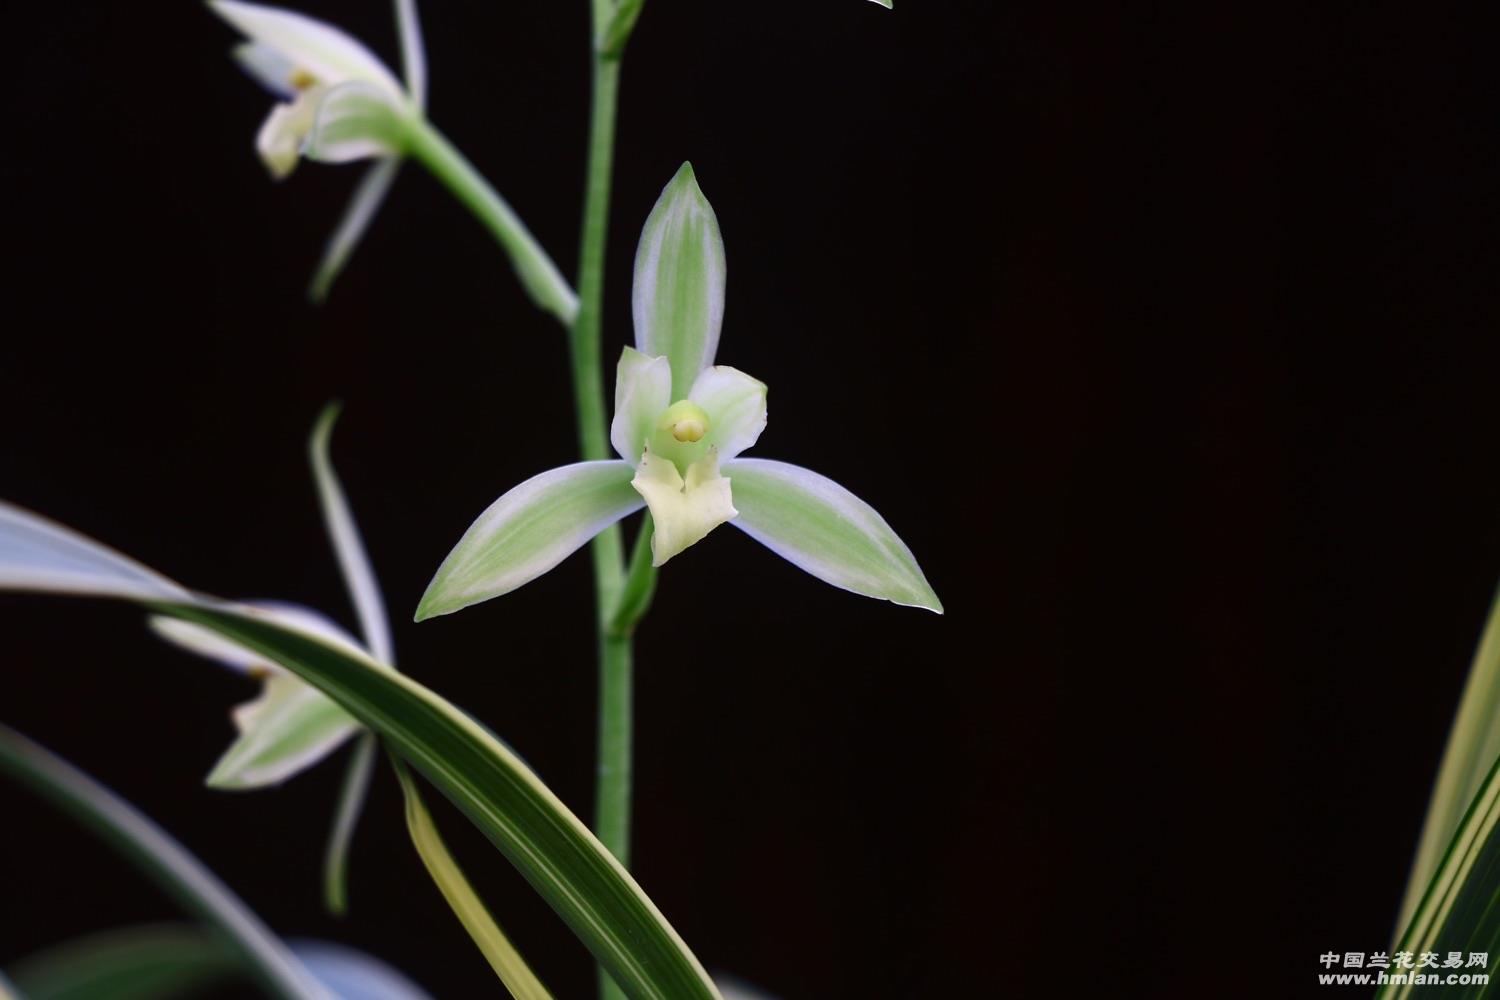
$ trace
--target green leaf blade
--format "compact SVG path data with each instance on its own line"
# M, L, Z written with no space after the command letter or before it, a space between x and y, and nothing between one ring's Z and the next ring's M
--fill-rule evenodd
M292 1000L328 1000L328 994L299 960L224 883L178 842L135 807L70 764L6 726L0 725L0 772L8 773L107 841L185 908L216 929L244 966L277 995Z
M643 891L586 827L516 755L455 706L417 682L382 665L348 645L246 608L160 586L159 577L140 583L137 566L122 571L117 556L96 543L17 508L0 503L0 587L49 591L56 585L56 561L45 543L62 534L73 562L65 592L134 599L152 610L214 631L227 640L259 654L322 691L425 776L480 829L565 922L629 996L640 998L717 1000L718 995L700 963ZM94 566L91 578L79 565Z
M375 732L465 813L561 917L630 996L642 998L717 998L711 981L670 925L625 871L588 830L514 754L447 701L416 682L316 639L234 611L233 607L199 604L158 606L156 610L213 629L236 642L259 651L322 690Z

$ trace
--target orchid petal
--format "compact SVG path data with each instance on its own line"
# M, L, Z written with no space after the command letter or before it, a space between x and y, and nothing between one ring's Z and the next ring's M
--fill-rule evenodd
M395 0L397 21L407 93L418 110L424 110L427 102L427 68L423 35L415 0Z
M249 38L279 53L284 59L319 83L330 86L349 81L362 81L378 87L397 97L403 97L402 87L388 68L362 43L338 28L294 11L231 0L215 0L209 5L217 14Z
M415 616L418 621L455 611L506 593L549 571L605 528L642 506L642 501L630 487L631 464L619 461L590 461L557 468L527 480L500 497L471 526L439 568L421 600Z
M243 43L232 50L232 55L246 73L268 90L280 97L290 99L298 93L296 65L277 50L263 43L251 41Z
M662 193L643 228L635 262L633 289L633 314L637 347L645 354L669 358L673 379L672 401L685 398L698 373L714 362L724 310L726 270L723 243L714 211L697 184L691 165L685 163Z
M711 448L707 455L689 466L685 477L681 475L672 461L647 453L643 457L631 485L645 500L650 510L654 529L652 541L653 566L659 566L704 537L714 528L736 516L729 480L719 474L717 455Z
M236 708L232 716L241 734L220 759L206 780L213 788L242 790L278 784L323 759L362 727L357 721L323 693L291 674L280 671L267 677L261 696Z
M399 171L400 160L393 157L382 159L369 168L357 187L337 227L329 238L309 291L311 297L316 303L325 300L329 290L354 252L383 203Z
M308 445L309 457L326 529L355 609L369 654L378 662L394 666L394 649L381 590L344 492L332 465L329 453L332 431L340 411L339 404L330 404L324 408L314 426Z
M702 371L694 381L688 397L709 415L709 429L702 439L706 444L717 448L720 462L727 462L754 445L767 424L767 388L765 384L730 366L712 366Z
M617 369L615 393L615 410L611 428L611 442L622 459L634 463L638 461L658 417L671 403L671 367L666 357L652 357L627 346L623 350Z
M733 484L734 501L740 513L733 524L795 565L830 584L855 593L942 613L942 606L908 548L873 508L833 481L815 472L782 462L741 458L723 468Z
M373 157L393 156L404 152L406 143L405 110L402 105L378 88L362 82L349 82L331 88L317 100L315 114L302 151L311 160L338 163Z

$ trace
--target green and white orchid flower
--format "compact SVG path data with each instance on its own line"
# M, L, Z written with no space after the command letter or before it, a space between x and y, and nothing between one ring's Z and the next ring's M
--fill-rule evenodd
M228 790L244 790L277 785L328 756L361 728L357 722L323 694L255 652L223 638L203 627L155 614L147 620L157 635L182 649L228 667L264 684L258 697L236 707L231 714L239 735L205 779L208 786ZM365 647L327 617L311 609L281 602L252 601L238 603L277 624L319 637L336 646L368 656Z
M406 78L404 85L365 45L338 28L293 11L232 0L212 0L210 8L249 39L234 50L234 56L246 72L279 98L256 135L256 149L271 175L278 180L288 178L301 158L336 163L375 158L329 242L313 284L314 297L321 298L347 261L390 190L405 151L411 124L422 119L426 101L426 65L414 0L397 0L396 8Z
M205 628L163 615L152 615L148 622L159 636L182 648L264 682L260 696L237 707L231 715L240 733L206 778L211 787L240 790L276 785L321 761L364 727L328 697L253 650L230 641ZM298 605L275 601L238 602L239 606L287 628L309 634L394 669L394 651L381 594L356 526L329 457L329 441L339 408L329 405L315 424L309 443L309 456L327 529L359 620L364 640L358 639L321 612Z
M160 637L187 651L234 669L264 683L259 696L236 707L231 715L239 734L205 779L208 786L225 790L248 790L277 785L325 759L353 736L364 733L348 763L324 859L324 892L329 910L342 914L346 905L346 872L349 847L373 773L375 740L358 721L328 696L253 649L231 641L206 628L165 615L151 615L147 622ZM340 408L330 404L315 423L309 442L309 457L325 525L359 621L362 640L355 637L324 614L299 605L270 601L239 602L237 607L295 632L314 636L384 668L394 670L394 648L380 589L346 498L330 461L330 437Z
M540 474L504 494L478 518L441 565L418 606L417 620L446 614L508 592L545 573L608 526L644 506L651 514L653 565L660 566L726 521L817 578L852 592L940 612L943 608L908 548L873 508L827 477L788 463L739 457L756 442L767 423L766 385L731 367L714 365L724 308L726 261L717 220L687 163L664 190L645 225L636 257L633 296L636 348L625 348L618 366L611 440L621 459L576 463Z

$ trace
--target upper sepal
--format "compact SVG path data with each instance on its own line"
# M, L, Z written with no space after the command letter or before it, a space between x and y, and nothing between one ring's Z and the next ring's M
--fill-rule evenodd
M337 27L291 10L230 0L214 0L209 5L212 10L268 53L274 53L291 74L284 83L293 90L302 90L312 83L331 86L350 81L362 81L381 88L399 98L405 94L393 73L364 44ZM240 53L242 65L247 62ZM260 65L269 65L263 58ZM258 69L251 69L260 78Z
M699 372L714 362L724 313L726 269L723 243L715 213L697 183L691 165L685 163L662 193L643 227L635 262L632 303L636 345L643 354L667 357L672 370L672 400L685 398Z

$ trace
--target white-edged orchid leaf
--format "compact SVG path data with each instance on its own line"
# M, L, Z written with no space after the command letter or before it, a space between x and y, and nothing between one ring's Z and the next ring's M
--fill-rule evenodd
M342 163L374 157L393 157L403 153L407 142L406 112L401 103L380 89L363 82L348 82L331 88L316 101L315 113L301 153L309 159L329 163Z
M381 159L368 169L355 190L340 221L329 238L309 289L309 294L313 301L321 302L325 300L332 285L348 262L388 194L399 172L401 160L391 157Z
M258 650L281 667L328 694L447 796L521 873L630 996L709 1000L719 996L696 958L628 873L522 760L456 706L416 681L320 638L225 603L186 592L175 601L121 590L107 570L98 584L65 591L123 597L214 630L234 642ZM0 586L48 591L53 578L43 569L34 582L24 571L26 560L12 557L11 544L24 553L33 549L26 527L49 538L56 526L27 514L0 537ZM101 552L95 558L106 563L115 555L75 535Z
M627 346L623 350L617 369L614 416L611 427L611 442L622 459L633 464L638 462L657 419L671 403L671 367L666 357L652 357Z
M680 474L674 462L649 452L644 455L631 484L647 503L655 530L651 540L654 567L658 567L707 535L714 528L736 516L729 481L720 475L716 451L709 449L706 455L688 467L685 476Z
M306 78L291 81L300 88L313 83L332 86L349 81L360 81L379 87L395 97L403 97L401 85L387 67L362 43L339 28L291 10L230 0L212 0L209 5L212 10L247 37L278 53Z
M188 596L188 592L178 584L152 570L72 530L7 502L0 501L0 589L19 589L86 596L173 600Z
M415 780L398 757L392 760L404 797L406 822L412 842L431 878L462 925L515 1000L552 1000L552 996L495 921L448 849L422 799Z
M330 457L331 435L341 409L338 403L326 405L315 424L308 443L309 459L326 528L365 638L365 647L377 661L394 667L394 651L383 596L345 494L333 468Z
M316 940L294 939L288 942L294 953L323 985L343 1000L431 1000L430 995L399 970L375 956L337 943Z
M699 372L714 362L724 313L726 269L723 243L715 213L699 187L690 163L685 163L663 191L644 225L635 260L632 300L636 345L644 354L668 357L673 377L672 401L685 398Z
M279 52L264 43L251 41L236 46L232 51L232 56L245 72L270 92L280 97L290 99L299 91L296 85L297 73L296 65Z
M710 423L702 442L717 449L720 462L730 461L755 444L767 423L767 388L765 384L730 366L712 366L702 371L692 385L688 398L709 414Z
M909 549L872 507L835 482L815 472L783 462L754 459L739 459L724 465L739 516L730 522L770 549L821 580L854 593L942 613L942 606Z
M276 785L325 758L361 728L357 722L323 693L293 675L280 670L267 677L260 697L237 707L232 715L241 735L219 760L205 782L211 787L227 790L245 790Z
M333 1000L330 995L283 942L204 864L142 812L69 763L10 728L0 724L0 773L7 773L59 808L114 848L184 908L218 933L244 967L276 996L293 1000ZM0 562L8 553L0 543Z
M496 500L470 527L439 568L421 600L415 616L417 621L445 614L506 593L547 572L607 527L644 505L630 484L634 469L624 461L590 461L550 470L523 482Z
M148 617L148 626L163 639L187 651L204 657L242 673L257 674L274 673L277 669L265 656L247 648L233 644L216 633L169 617L153 615ZM363 647L351 634L321 613L300 605L267 600L239 602L247 613L258 614L291 628L317 635L335 644L354 651L363 651Z
M122 927L77 938L22 958L14 967L22 996L34 1000L160 1000L170 997L197 997L234 987L242 972L235 951L209 929L185 923L167 923ZM431 1000L430 995L397 970L372 955L330 942L292 939L286 945L317 982L341 1000Z
M407 92L414 106L420 111L427 107L428 79L424 40L415 0L395 0L397 26L401 49L403 69Z
M873 0L873 2L888 9L893 9L893 0Z

